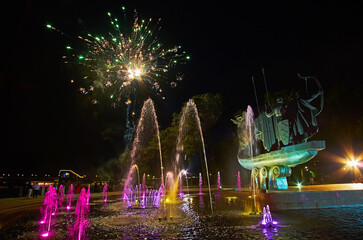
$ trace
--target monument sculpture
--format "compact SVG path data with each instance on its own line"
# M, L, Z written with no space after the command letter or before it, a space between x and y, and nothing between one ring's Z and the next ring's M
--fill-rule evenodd
M290 96L285 99L281 97L277 98L275 106L271 107L269 106L254 119L251 107L245 112L231 120L237 125L237 132L239 140L238 162L245 168L251 170L252 181L255 181L257 188L261 189L284 190L288 189L287 181L286 177L290 176L292 171L291 168L308 161L314 157L319 151L325 149L325 141L321 140L317 141L307 141L319 130L316 118L322 111L324 103L324 94L320 82L314 77L301 77L299 74L299 78L306 80L314 80L318 87L318 91L304 99L296 92L291 92ZM316 102L319 102L316 108Z

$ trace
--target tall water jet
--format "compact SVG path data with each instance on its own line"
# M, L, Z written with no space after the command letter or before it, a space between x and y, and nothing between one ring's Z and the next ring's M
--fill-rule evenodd
M145 131L150 129L145 128L146 121L151 120L157 136L159 151L160 162L161 178L161 184L162 190L164 187L164 181L163 164L161 146L160 136L159 131L159 127L153 102L150 98L145 101L143 106L141 112L140 118L137 126L136 133L133 143L131 153L131 161L129 171L127 175L124 190L130 185L131 176L136 159L137 152L142 143L142 137L146 134Z
M202 194L202 186L203 184L202 175L203 174L199 173L199 194Z
M204 158L206 170L208 185L209 194L210 200L211 213L212 215L214 214L213 212L212 193L211 195L210 183L208 166L206 153L204 139L202 131L201 124L197 108L193 100L191 98L188 103L190 105L193 107L197 120L199 131L202 142Z
M218 170L217 175L217 189L221 189L220 173Z
M205 149L204 139L203 135L202 126L200 122L200 120L197 107L194 102L193 99L189 99L189 100L186 105L183 109L179 124L179 132L177 140L176 150L177 150L174 168L174 172L177 173L178 168L181 169L181 161L180 161L182 154L182 152L184 148L182 142L185 136L185 131L183 131L186 126L187 115L188 116L194 117L195 121L196 121L198 130L202 144L203 153L204 157L204 161L207 175L207 179L209 195L210 205L212 216L213 214L213 210L212 193L210 187L209 172L208 168L207 155Z
M176 162L176 166L180 167L181 162L180 164L181 153L183 150L182 140L184 136L183 133L183 128L185 127L186 123L186 119L188 114L192 114L192 115L195 119L202 144L203 153L204 157L204 161L206 170L207 180L209 193L210 201L211 214L213 215L213 210L212 195L210 187L210 183L208 166L206 153L204 139L200 120L197 107L193 99L190 99L186 105L183 109L182 114L179 125L179 133L177 141L177 149Z
M237 189L241 189L241 182L240 175L240 171L238 171L237 178Z
M254 156L255 137L254 120L254 114L252 109L250 105L248 105L246 115L246 129L247 137L250 139L248 140L249 148L248 146L249 155L252 159ZM253 202L254 200L253 207L254 207L253 211L255 214L257 210L256 207L256 182L255 178L257 174L253 169L251 172L251 177L253 193Z

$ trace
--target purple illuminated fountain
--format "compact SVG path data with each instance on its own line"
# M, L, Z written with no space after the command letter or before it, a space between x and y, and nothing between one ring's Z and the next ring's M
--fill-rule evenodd
M145 192L140 194L138 186L137 187L136 185L134 189L131 185L130 187L125 189L123 198L125 203L126 203L126 208L150 208L154 207L155 208L159 207L160 203L160 196L163 191L163 190L160 186L159 190L149 189L145 189Z
M203 182L201 173L199 173L199 194L202 194L202 188Z
M218 170L217 177L217 188L219 189L223 188L221 186L220 176L220 172Z
M43 203L43 215L42 219L39 223L41 224L41 237L47 238L50 235L51 229L52 218L55 214L57 210L58 202L58 196L55 188L51 186L49 186L48 190L45 196Z
M103 189L103 201L106 205L107 201L107 191L108 185L106 184L104 184Z
M260 223L262 226L267 227L272 227L277 224L277 221L273 221L270 210L269 205L265 206L267 207L263 207L263 217L261 222Z
M71 206L73 197L74 195L74 191L73 184L71 184L68 189L67 200L67 205L66 207L67 211L71 210Z
M237 189L241 189L241 182L240 175L240 171L238 171L237 178Z

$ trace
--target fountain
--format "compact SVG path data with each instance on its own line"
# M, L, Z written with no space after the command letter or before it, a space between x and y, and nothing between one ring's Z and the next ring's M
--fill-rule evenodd
M189 192L188 177L187 176L188 172L187 171L183 169L182 171L182 175L184 175L186 180L187 194L188 198L190 194Z
M221 189L222 188L220 178L220 173L218 170L217 175L217 189Z
M43 201L43 215L42 219L39 223L41 224L41 232L42 232L41 236L43 237L47 237L50 235L51 229L52 218L55 214L57 210L58 202L58 196L56 191L55 188L50 185L47 192L46 191L45 197Z
M167 172L166 177L165 186L167 194L166 202L169 203L175 203L176 201L176 196L177 190L179 183L179 174L174 180L174 174L171 172Z
M136 185L134 189L131 185L130 187L125 189L123 198L127 209L134 208L158 208L160 204L160 195L163 190L160 186L159 190L150 189L146 189L144 195L143 193L140 197L138 186L137 187Z
M62 185L60 185L58 191L58 199L59 207L62 207L63 202L65 197L64 190L64 186Z
M161 147L159 128L156 114L153 102L150 98L144 102L141 112L140 118L137 126L136 133L133 143L131 153L131 162L129 171L128 171L124 188L124 193L126 189L130 185L131 177L135 167L136 157L137 152L142 142L144 135L146 135L145 131L150 129L145 128L146 121L149 120L153 123L151 127L155 130L157 136L159 149L160 164L161 174L161 182L160 187L164 188L163 162L162 158ZM140 184L140 179L138 179L138 184Z
M203 182L201 173L199 173L199 194L202 194L202 188Z
M265 206L267 207L263 207L263 217L261 222L259 223L263 226L270 227L272 227L277 224L277 221L273 221L270 210L269 205Z
M102 197L103 195L103 201L106 205L107 201L107 194L108 186L106 182L103 187L103 192Z
M247 151L247 155L252 159L253 159L255 146L255 140L254 136L255 136L254 130L255 132L254 125L254 114L252 109L250 105L249 104L247 108L246 119L246 123L245 136L248 140L247 139L248 144ZM254 172L256 171L251 171L251 180L253 199L253 210L250 214L256 214L257 210L256 205L256 179L257 173Z
M183 169L179 175L179 187L180 185L178 196L179 194L179 196L182 200L184 197L183 191L182 188L183 183L182 180L182 176L184 172L182 171L184 171Z
M86 192L85 188L82 188L81 192L76 204L75 213L76 217L75 224L73 229L73 233L70 234L74 236L77 234L77 239L80 240L84 238L85 234L85 226L87 221L86 218L86 214L88 210L88 205L87 207L88 200L89 198L87 193Z
M240 175L240 171L238 171L237 178L237 189L241 189L241 182Z
M88 187L86 195L86 204L89 205L89 201L91 196L90 189L90 184L88 184Z
M71 184L68 189L67 200L67 204L66 208L68 211L71 210L71 206L74 193L74 191L73 184Z
M177 167L180 167L181 162L179 161L180 159L181 153L183 150L182 140L185 136L183 135L185 134L183 130L185 128L187 116L193 117L197 125L198 130L202 144L203 153L205 166L206 170L207 180L209 193L210 203L211 214L213 215L213 210L212 195L210 187L210 183L208 166L204 140L201 124L198 112L198 110L195 103L192 98L187 102L186 106L183 109L179 124L179 132L177 140L176 150L177 150L174 172L177 173Z

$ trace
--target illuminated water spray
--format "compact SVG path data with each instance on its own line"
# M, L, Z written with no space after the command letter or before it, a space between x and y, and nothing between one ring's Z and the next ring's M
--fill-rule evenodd
M149 141L151 136L156 133L157 138L158 142L160 162L161 177L161 181L160 185L163 190L164 186L164 181L163 164L160 139L159 128L156 114L153 102L150 98L144 102L144 104L141 113L132 147L131 154L130 168L127 174L124 190L130 185L131 181L131 176L135 168L134 164L135 166L137 152L144 141ZM140 184L140 180L138 177L138 184Z
M202 175L203 174L199 173L199 194L202 194L202 186L203 184Z
M107 195L108 185L106 184L104 184L103 189L103 201L106 205L107 201Z
M240 171L238 171L237 178L237 189L241 189L241 184Z
M57 211L58 203L58 196L55 188L51 186L49 186L48 190L45 195L45 197L43 201L43 208L42 206L43 213L42 220L38 223L41 224L41 237L45 238L49 237L51 233L51 229L52 221Z
M204 140L201 124L198 112L198 110L195 103L191 98L183 109L182 114L179 125L179 133L177 141L177 149L176 147L177 152L175 166L180 168L181 164L180 159L182 155L181 153L183 150L182 140L185 136L185 132L184 129L186 126L187 116L190 117L195 120L202 144L202 147L207 177L207 181L209 193L210 201L210 205L212 216L213 214L213 209L212 196L210 187L210 183L208 166Z
M82 188L78 199L77 202L75 210L75 216L76 218L72 234L73 236L77 236L77 239L80 240L84 238L85 234L86 223L87 221L86 216L88 209L88 197L85 189L83 188Z
M246 118L246 128L245 130L247 134L246 134L249 139L248 138L249 149L248 147L249 153L249 155L252 159L254 156L254 148L255 144L254 135L254 113L251 106L248 105L247 109ZM253 193L253 202L254 212L255 214L257 210L256 207L256 175L257 177L256 169L252 169L251 173L251 177Z
M67 200L67 205L66 207L67 211L71 210L71 206L73 197L74 195L74 189L73 184L71 184L68 189Z

